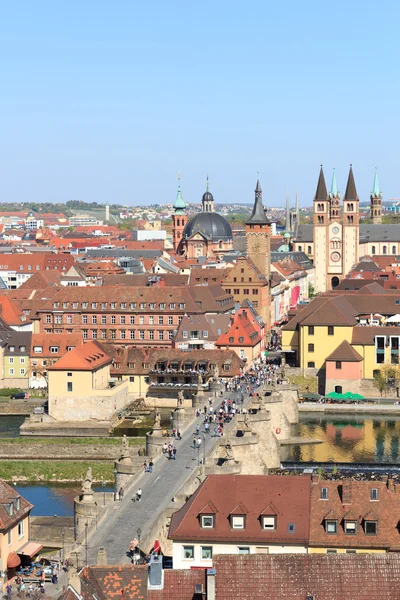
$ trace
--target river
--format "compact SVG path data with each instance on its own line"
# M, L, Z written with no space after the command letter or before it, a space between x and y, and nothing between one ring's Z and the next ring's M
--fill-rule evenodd
M399 448L400 444L400 416L389 415L363 416L344 415L328 416L317 413L299 413L300 424L294 426L294 434L303 437L322 440L321 444L294 445L281 448L281 461L361 463L373 463L377 464L392 463L400 464Z

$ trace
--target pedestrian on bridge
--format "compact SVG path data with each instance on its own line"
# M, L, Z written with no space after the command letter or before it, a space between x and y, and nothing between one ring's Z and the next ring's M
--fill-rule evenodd
M173 452L173 460L177 460L176 459L177 450L175 446L173 448L172 454Z
M196 424L196 434L198 435L200 431L200 425L198 424Z

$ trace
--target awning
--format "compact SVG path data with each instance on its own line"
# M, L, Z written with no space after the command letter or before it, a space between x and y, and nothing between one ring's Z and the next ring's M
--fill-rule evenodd
M17 554L30 557L31 558L39 552L43 547L43 545L36 543L32 542L28 542L17 551Z
M7 560L7 568L10 569L18 567L21 563L21 560L17 553L13 552L12 552L8 555Z

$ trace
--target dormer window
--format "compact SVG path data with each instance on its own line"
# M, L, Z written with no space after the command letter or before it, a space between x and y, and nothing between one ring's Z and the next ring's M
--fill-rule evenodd
M345 520L344 523L344 531L346 535L354 535L356 534L357 526L357 522L355 521Z
M378 488L372 488L370 491L370 497L371 501L375 501L379 500Z
M276 518L275 514L270 516L263 516L262 519L262 526L264 530L275 530L276 528Z
M377 535L377 521L367 520L365 520L364 525L364 530L366 535Z
M245 527L245 516L243 515L231 515L230 520L231 518L231 525L232 529L244 529Z
M201 527L204 528L213 528L214 526L214 515L201 515Z
M329 519L330 520L325 520L325 530L327 534L333 534L331 535L337 534L338 524L337 520Z

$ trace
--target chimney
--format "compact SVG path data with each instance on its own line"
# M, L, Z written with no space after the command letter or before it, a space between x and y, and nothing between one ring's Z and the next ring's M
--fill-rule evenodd
M319 477L318 473L313 472L311 477L311 481L313 484L317 484L319 481Z
M206 575L207 585L207 594L206 596L207 600L215 600L216 598L216 569L212 568L213 569L207 569Z
M387 487L388 491L395 493L394 492L396 491L395 486L394 480L392 478L388 478L387 483Z
M345 480L344 482L343 480L342 491L342 503L345 504L351 504L352 502L352 484L351 480Z

